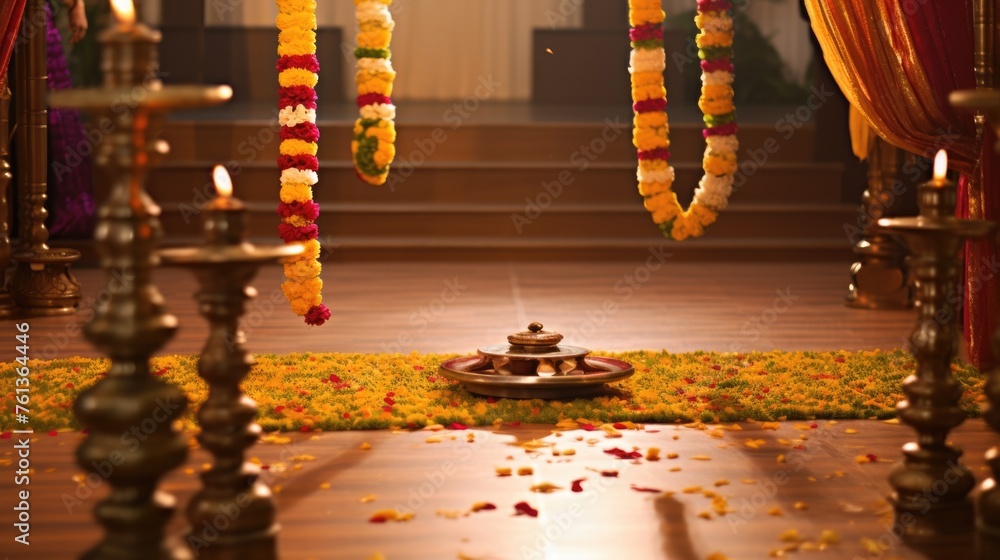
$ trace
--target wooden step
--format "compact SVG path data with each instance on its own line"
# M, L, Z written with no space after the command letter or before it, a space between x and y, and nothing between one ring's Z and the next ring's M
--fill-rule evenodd
M780 238L720 239L711 234L703 238L676 242L660 237L625 238L606 240L583 238L544 239L445 236L436 238L331 236L321 236L324 249L321 258L325 264L344 262L454 262L561 261L589 262L598 261L631 261L640 266L651 257L668 259L672 262L842 262L846 269L855 258L848 243L841 239L821 238ZM58 246L79 250L83 256L77 266L96 266L99 258L90 240L61 240ZM183 247L203 244L203 240L195 236L187 235L167 238L161 247ZM259 245L273 245L281 242L272 237L258 237L250 240Z
M406 176L407 169L398 169L386 186L374 187L359 181L348 161L325 161L321 163L320 182L314 192L320 203L372 202L403 203L433 202L479 204L525 204L526 200L543 201L553 193L558 193L558 204L597 203L635 204L639 200L633 163L593 162L583 171L566 163L530 162L489 163L485 162L429 162L412 170L412 175ZM769 161L741 183L738 177L737 189L732 198L733 203L772 204L839 204L842 165L827 163L805 163ZM210 179L211 164L203 161L175 161L166 163L151 176L150 192L158 203L194 205L215 194ZM279 189L278 172L275 165L261 162L241 166L233 172L237 196L247 201L276 203ZM682 201L689 201L703 172L699 163L675 163L677 175L675 189Z
M600 161L631 162L637 157L632 142L631 115L604 117L593 123L538 122L534 123L491 123L463 122L457 112L449 118L447 109L440 123L398 123L397 156L399 163L466 161L488 162L503 161L538 161L570 163L581 158ZM167 124L160 136L171 144L172 152L166 161L254 162L274 162L278 155L278 122L274 119L270 121L172 121ZM745 124L740 127L741 158L783 162L809 161L814 157L815 128L810 122L795 128L780 115L776 121L766 124ZM671 124L671 152L673 161L701 162L705 147L700 125L694 122ZM319 158L327 160L349 160L352 124L345 122L320 122L321 136Z
M487 236L498 239L519 237L549 239L577 238L584 235L595 240L650 237L655 238L661 234L643 207L637 202L629 205L555 204L545 209L520 205L334 203L325 205L317 223L324 235L373 238L384 237L441 237L451 235L461 238L472 236ZM710 230L713 238L742 238L765 237L794 239L804 237L842 238L849 244L843 225L856 222L856 207L843 205L732 205L723 212ZM279 220L272 203L248 203L250 232L264 236L277 231ZM163 205L162 224L168 236L184 235L191 227L197 225L198 215L177 206Z

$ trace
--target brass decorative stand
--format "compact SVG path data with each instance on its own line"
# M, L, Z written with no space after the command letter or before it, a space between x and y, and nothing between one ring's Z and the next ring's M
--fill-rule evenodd
M990 560L1000 557L1000 485L1000 446L993 446L986 454L986 460L992 475L981 484L977 505L977 523L979 556L980 560ZM984 413L984 418L991 428L1000 434L1000 366L989 373L985 388L989 406ZM996 355L1000 355L1000 330L996 330L993 341L993 348Z
M239 323L247 302L257 294L249 284L261 266L302 253L301 245L258 247L246 242L246 210L240 202L227 196L211 201L203 210L206 246L161 251L164 263L192 269L201 288L197 295L201 313L210 322L210 333L199 362L199 375L209 384L209 395L197 414L201 430L197 440L214 456L213 466L201 475L203 486L187 506L187 514L191 528L186 540L198 559L212 560L277 559L276 507L268 487L257 480L258 468L245 461L244 452L256 443L261 431L255 420L258 405L242 392L241 383L253 365L253 359L243 346L245 339ZM227 519L226 525L218 525L217 519Z
M31 33L27 41L17 52L16 68L18 93L15 97L19 117L18 150L18 188L21 216L18 243L14 250L13 259L16 265L9 287L20 314L42 316L75 314L81 298L80 286L69 267L81 257L77 250L51 248L47 245L49 234L45 223L48 213L44 206L47 196L47 72L46 63L47 55L46 34L37 30L36 21L44 21L44 0L29 0L24 13L23 33Z
M975 484L971 471L960 462L961 450L947 442L948 433L963 422L966 414L958 404L963 390L951 372L951 363L956 353L960 335L956 327L958 312L955 295L961 293L959 275L961 268L958 252L966 240L985 237L994 229L994 224L984 221L955 219L956 189L954 183L945 180L946 158L942 150L935 163L935 179L920 186L919 195L920 216L879 220L879 226L904 238L911 250L910 265L916 281L918 319L911 341L917 364L916 372L904 382L905 399L897 407L900 419L918 432L918 440L902 447L906 460L891 473L890 482L894 490L891 500L904 537L910 540L938 540L966 535L974 529L972 502L967 496Z
M77 450L78 464L87 470L109 462L114 467L105 475L111 491L106 499L97 504L93 512L106 531L99 543L82 557L94 560L161 560L188 557L186 549L166 543L164 529L175 508L172 496L156 491L161 476L184 462L187 454L187 438L172 426L187 404L182 391L150 374L148 360L174 333L178 321L163 310L163 299L152 280L161 233L159 210L144 189L154 144L149 137L151 130L158 130L158 122L172 109L218 104L232 97L229 87L166 87L157 79L159 34L136 22L132 11L116 13L119 21L101 34L103 87L89 90L63 90L50 95L51 106L84 109L112 123L112 130L95 150L96 161L112 180L108 199L101 205L95 239L102 266L119 281L107 287L110 296L97 305L94 318L85 328L85 336L112 361L107 376L78 397L74 407L78 420L91 432Z
M913 306L913 295L905 262L906 253L897 240L888 235L877 227L877 220L883 218L887 209L891 207L896 194L892 191L893 184L900 180L902 167L906 156L905 152L876 136L869 155L868 189L864 192L863 202L865 215L871 217L871 221L865 229L863 238L855 244L853 250L859 259L850 269L851 283L846 301L849 307L869 309L906 309Z
M0 76L0 318L12 316L14 309L13 299L6 286L6 272L11 262L11 246L9 236L9 218L8 193L13 180L13 176L9 159L9 111L11 95L4 76Z

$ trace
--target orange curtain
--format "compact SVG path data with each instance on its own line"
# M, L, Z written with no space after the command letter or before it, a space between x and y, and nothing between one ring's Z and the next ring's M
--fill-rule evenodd
M948 150L950 166L966 175L960 183L961 217L1000 220L1000 203L995 187L1000 169L993 163L992 138L977 138L972 115L957 113L946 100L951 90L975 88L973 65L972 0L950 0L946 2L916 2L900 0L804 0L827 64L847 98L879 136L902 149L929 157L940 148ZM990 348L991 335L1000 323L1000 277L993 268L997 253L996 241L969 243L965 253L965 331L971 363L985 370L997 362Z
M852 105L865 117L877 134L892 144L908 151L930 157L940 148L948 149L951 167L967 175L974 172L979 156L981 142L977 141L972 118L955 112L936 92L916 50L907 22L906 3L893 0L805 0L812 26L821 46L826 61L837 82ZM968 74L972 74L971 33L968 38ZM960 0L949 8L955 9L966 3ZM967 23L971 31L971 14Z

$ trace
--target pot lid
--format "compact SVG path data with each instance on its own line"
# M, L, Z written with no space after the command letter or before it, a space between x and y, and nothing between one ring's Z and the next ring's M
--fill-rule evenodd
M561 334L552 332L544 331L541 323L537 322L533 322L528 326L528 330L513 334L507 337L511 346L523 348L529 350L541 349L556 346L564 338Z

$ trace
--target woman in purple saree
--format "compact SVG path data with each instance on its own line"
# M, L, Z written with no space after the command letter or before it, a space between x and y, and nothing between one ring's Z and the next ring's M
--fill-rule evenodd
M92 236L95 223L96 205L92 182L91 154L94 148L85 134L79 112L75 110L59 109L50 109L48 113L48 135L50 164L48 178L48 202L49 218L48 229L54 238L85 238ZM50 91L66 89L73 87L60 33L54 21L52 6L46 2L47 30L47 59L48 87ZM84 37L88 26L83 0L60 0L69 9L70 41L75 44Z

